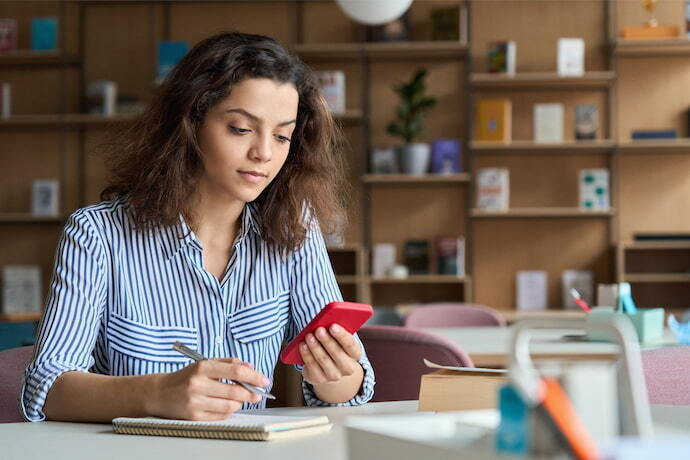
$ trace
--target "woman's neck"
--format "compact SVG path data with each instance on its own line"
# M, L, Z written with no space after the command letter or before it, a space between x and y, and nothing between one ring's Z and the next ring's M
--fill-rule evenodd
M194 207L191 211L194 232L201 241L204 247L230 247L235 239L240 226L240 217L246 204L238 200L219 199L211 196L207 193L200 192L194 201Z

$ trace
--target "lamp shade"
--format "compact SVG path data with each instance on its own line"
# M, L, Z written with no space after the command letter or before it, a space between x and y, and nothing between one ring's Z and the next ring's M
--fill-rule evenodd
M398 18L406 12L413 0L335 0L344 13L356 22L369 25L378 25L387 23Z

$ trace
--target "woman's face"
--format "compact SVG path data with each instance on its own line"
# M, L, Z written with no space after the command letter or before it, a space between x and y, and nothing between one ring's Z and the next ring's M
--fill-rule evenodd
M248 78L234 85L228 97L209 109L198 133L204 168L200 185L202 193L210 194L214 199L248 202L254 201L278 174L288 155L292 135L296 122L298 106L298 93L294 85L263 78Z

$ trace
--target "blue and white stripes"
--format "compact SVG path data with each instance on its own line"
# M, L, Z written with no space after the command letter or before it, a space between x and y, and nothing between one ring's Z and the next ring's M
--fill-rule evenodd
M330 301L342 300L319 228L312 227L303 246L286 258L268 247L261 237L252 204L245 206L239 235L222 282L203 269L202 245L181 218L179 226L135 231L125 200L114 200L78 210L70 217L57 250L54 274L46 308L39 330L34 359L27 369L22 395L22 409L27 420L38 421L45 418L42 410L48 390L60 373L75 370L118 376L177 371L192 361L170 349L177 340L209 357L235 357L254 364L255 368L271 378L282 344L292 338ZM356 405L367 401L373 396L374 374L364 354L360 362L365 370L365 380L359 395L342 405ZM327 405L318 400L309 384L302 385L308 405ZM254 404L245 404L244 408L263 408L264 401Z

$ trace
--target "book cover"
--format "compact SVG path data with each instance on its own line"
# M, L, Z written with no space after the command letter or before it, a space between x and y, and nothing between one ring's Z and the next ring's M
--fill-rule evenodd
M31 49L43 51L56 50L57 48L58 30L58 19L54 17L45 17L41 18L35 18L31 20Z
M516 281L517 303L517 309L522 311L541 310L546 310L548 307L548 277L546 271L520 270L517 274Z
M7 265L3 267L2 274L3 297L2 310L4 314L15 314L38 313L41 311L42 296L41 295L41 271L39 266L35 265Z
M559 38L557 42L557 75L573 77L578 76L583 76L585 72L584 64L585 52L585 43L583 39L579 38Z
M560 103L544 103L534 105L534 141L540 143L561 143L564 139L563 124L564 126L564 106Z
M11 117L11 87L9 83L0 83L0 118L6 119Z
M512 130L512 105L510 100L506 99L483 99L478 102L476 114L476 128L477 126L476 139L479 141L483 141L507 143L511 142Z
M17 20L10 18L0 18L0 53L4 53L16 51L17 47Z
M432 142L431 163L431 172L437 174L453 174L461 172L461 145L459 139L437 139Z
M321 92L325 99L332 113L339 114L346 112L346 103L345 72L338 70L333 71L315 71L314 74L320 87Z
M580 209L585 210L609 210L610 204L609 171L606 169L582 169L579 174L579 181Z
M509 210L509 170L505 168L482 168L477 171L477 207L484 210L505 211Z
M410 275L423 274L429 274L429 241L425 240L410 240L405 242L404 250L405 252L405 264L408 268Z
M590 306L594 306L594 276L592 271L586 270L566 270L562 272L561 280L562 288L562 304L564 309L570 309L579 310L580 308L573 299L571 293L571 289L576 289L584 301Z
M436 249L438 269L438 274L455 275L459 277L465 276L465 241L464 237L439 237L436 241Z
M118 87L116 81L98 80L89 83L87 87L87 103L88 113L99 114L105 116L112 116L116 114L117 110L117 97Z
M580 140L593 140L597 138L598 122L598 109L597 105L586 104L582 105L577 105L575 109L575 139Z
M373 245L372 256L372 275L375 277L383 277L388 276L390 271L396 263L396 248L394 244L386 243L378 243Z
M55 179L44 179L42 180L34 180L32 186L32 214L38 216L57 216L59 213L59 181Z
M666 139L674 139L678 137L677 130L673 129L666 130L634 130L631 136L633 140L643 140Z
M489 43L487 55L488 59L488 69L489 73L504 73L510 75L514 75L516 70L516 43L513 41L497 41Z
M163 41L158 43L158 57L156 83L158 84L162 83L175 66L186 54L188 50L188 46L187 42Z

